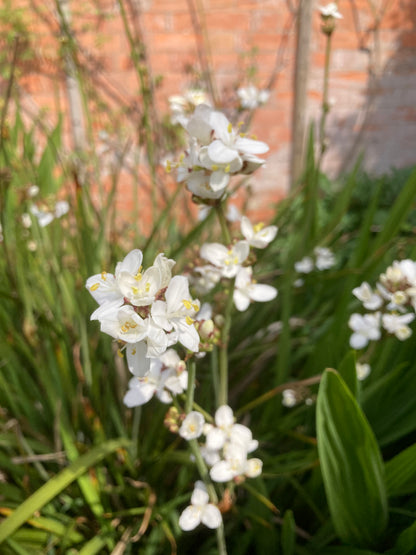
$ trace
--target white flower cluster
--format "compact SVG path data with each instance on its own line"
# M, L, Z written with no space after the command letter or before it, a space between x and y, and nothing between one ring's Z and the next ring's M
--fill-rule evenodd
M184 439L189 440L205 436L205 444L201 446L201 453L206 463L210 468L210 477L215 482L227 482L231 480L247 477L258 477L262 471L262 461L257 458L248 458L248 455L258 447L258 442L252 438L252 434L248 427L234 422L233 410L227 405L222 405L216 410L214 419L215 425L206 423L202 414L196 411L191 411L186 417L181 426L179 433Z
M129 370L136 376L143 377L151 370L153 380L157 373L157 363L151 368L151 360L161 357L169 347L179 342L190 351L197 352L199 348L199 336L194 324L194 318L200 307L200 302L190 297L188 279L184 276L172 276L171 270L176 261L167 258L161 253L154 259L154 264L144 271L142 267L143 254L139 249L134 249L116 267L114 275L106 272L92 276L86 281L86 287L100 306L91 314L91 320L99 320L102 331L122 343L126 351Z
M354 296L362 302L364 308L372 312L363 315L356 313L352 314L349 320L349 326L353 332L350 339L351 348L358 349L366 348L368 341L381 339L382 327L388 333L394 335L400 340L406 340L412 333L409 324L415 319L416 305L416 262L409 259L400 261L394 261L392 265L387 268L386 272L381 274L374 291L366 281L352 291Z
M237 90L237 95L239 99L240 105L242 109L253 110L266 103L270 96L270 91L265 89L264 90L260 90L252 84L246 87L242 87Z
M264 160L256 156L268 151L268 146L263 142L247 137L234 128L225 115L205 104L200 104L184 126L190 137L189 149L181 158L176 166L178 171L177 178L179 182L185 182L188 189L194 195L202 199L221 199L233 175L242 174L250 174L264 164Z
M169 105L171 113L171 122L173 125L178 124L186 126L190 116L198 105L203 104L209 105L209 101L206 93L201 89L189 89L182 95L173 95L168 98Z
M148 402L155 394L162 403L172 403L172 395L179 395L187 390L188 374L185 363L173 349L168 349L165 353L158 358L150 359L150 369L143 374L141 368L132 367L131 369L135 375L129 382L129 389L125 395L123 400L126 407L133 407L140 406Z
M311 272L315 269L321 271L329 269L335 265L335 258L332 252L329 248L321 247L314 247L314 257L306 256L299 261L294 264L295 270L299 273L307 274Z
M210 264L194 267L194 273L191 279L191 284L199 294L205 294L212 290L222 278L235 278L235 286L233 296L235 307L240 311L244 311L248 308L251 301L266 302L276 298L277 290L269 285L256 283L253 279L253 270L251 266L243 266L250 254L250 247L265 248L275 237L279 228L275 226L266 226L262 223L253 226L248 218L243 216L241 220L241 230L244 240L239 241L228 247L218 243L204 243L200 250L201 258L205 260Z

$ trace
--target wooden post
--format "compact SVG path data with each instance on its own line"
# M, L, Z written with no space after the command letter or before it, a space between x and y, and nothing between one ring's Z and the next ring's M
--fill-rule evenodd
M299 0L297 20L297 40L294 79L294 100L292 118L292 150L290 178L290 187L294 188L299 180L303 167L306 131L307 127L306 115L307 101L307 90L310 60L310 50L312 23L312 13L314 0Z

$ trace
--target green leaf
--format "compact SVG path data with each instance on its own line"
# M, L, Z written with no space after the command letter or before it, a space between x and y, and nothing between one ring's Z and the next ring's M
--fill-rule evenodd
M396 543L394 548L385 553L387 555L402 555L413 554L415 553L416 539L416 521L401 533Z
M416 492L416 443L415 443L397 455L385 464L386 487L389 496L394 496L407 495Z
M414 393L416 389L416 374L411 367L401 365L379 380L372 386L363 392L362 401L362 406L381 447L385 446L416 430L416 406Z
M343 359L340 364L338 370L340 375L343 379L354 397L357 397L358 387L357 375L356 366L356 356L355 351L349 351Z
M67 487L71 483L86 472L88 469L96 464L107 455L122 447L126 447L130 442L125 438L121 438L116 440L111 440L99 446L92 449L87 453L78 459L68 467L52 478L26 500L6 519L0 525L0 544L5 541L8 537L31 517L34 513L43 507Z
M43 196L46 195L57 192L62 181L53 175L53 171L57 160L58 150L60 148L62 129L62 118L60 118L56 127L48 137L48 141L43 153L37 170L38 174L38 185Z
M281 533L281 537L282 555L293 555L295 546L295 522L292 510L287 510L284 515L283 519L283 523Z
M327 369L324 373L320 386L317 403L317 438L324 485L332 520L338 536L344 541L358 547L375 547L387 523L387 496L384 481L382 458L373 433L362 411L343 380L335 370Z

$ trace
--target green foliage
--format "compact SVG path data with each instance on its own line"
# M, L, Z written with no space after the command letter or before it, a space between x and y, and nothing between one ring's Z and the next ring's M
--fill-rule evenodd
M380 540L387 524L387 498L381 454L374 435L363 413L342 378L334 370L326 370L321 381L317 404L317 440L323 480L334 527L342 540L358 547L376 547Z

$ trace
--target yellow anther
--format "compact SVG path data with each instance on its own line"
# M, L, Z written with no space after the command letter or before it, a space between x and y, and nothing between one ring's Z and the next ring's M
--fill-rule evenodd
M182 299L182 302L187 310L190 310L192 306L192 304L190 300L188 300L184 299L183 301Z
M170 173L172 169L172 166L170 160L167 160L166 162L166 166L165 168L167 173Z
M132 291L134 295L138 295L139 291L140 290L136 287L132 287Z
M127 333L128 329L124 324L122 327L121 325L121 330L123 333Z
M238 126L239 128L243 126L245 124L243 123L245 122L242 121L238 122Z
M137 273L134 277L136 281L141 281L142 277L143 277L141 273L141 267L140 267L138 272Z
M229 173L230 171L230 164L228 164L225 168L225 170L224 168L225 173Z
M236 257L238 256L234 257L233 262L234 264L238 264L238 257Z
M185 157L184 153L182 153L179 158L179 163L182 163Z
M150 288L150 284L148 281L145 286L145 291L148 292L149 292Z
M246 136L246 133L242 132L240 132L239 135L242 139L243 138Z
M253 140L257 140L258 139L257 135L253 134L252 133L251 137Z
M228 256L229 255L231 255L233 251L230 249L227 251Z
M228 265L226 266L230 265L230 261L227 259L225 259L224 263L226 264L224 265Z
M127 326L131 329L135 328L137 327L137 323L133 322L131 322L125 325Z
M188 325L192 325L194 322L194 321L190 316L186 316L186 322Z
M263 222L261 222L253 226L253 229L255 233L256 233L262 230L265 225Z
M194 304L193 302L192 307L195 311L198 311L199 310L199 306L195 303Z
M232 125L233 124L229 123L227 129L230 134L232 131Z
M121 350L119 348L117 351L117 355L121 358L125 357L124 356Z
M105 282L107 274L107 272L106 271L102 271L101 274L102 281L103 279Z
M135 350L137 349L133 349L131 353L133 356L135 355L137 351Z
M218 165L214 165L216 164L212 165L212 169L213 171L217 171L219 169Z
M90 290L92 291L96 291L98 289L99 285L99 283L97 283L93 284L91 287L90 285Z

